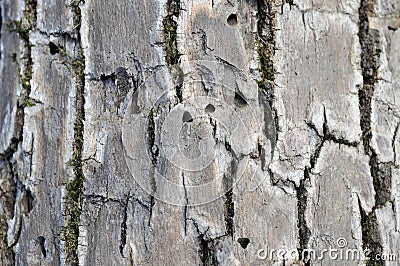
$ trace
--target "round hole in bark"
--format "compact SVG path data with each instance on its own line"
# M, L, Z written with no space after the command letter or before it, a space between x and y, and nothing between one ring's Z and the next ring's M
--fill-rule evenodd
M238 21L237 14L230 14L227 19L227 21L228 25L233 26L238 24Z
M193 118L189 112L185 111L182 118L182 122L185 123L189 123L193 122Z
M50 54L53 55L54 55L60 52L60 50L58 46L54 43L53 42L49 42L48 47L49 45L50 50Z
M205 109L206 114L207 113L211 113L215 112L215 108L212 104L208 104Z

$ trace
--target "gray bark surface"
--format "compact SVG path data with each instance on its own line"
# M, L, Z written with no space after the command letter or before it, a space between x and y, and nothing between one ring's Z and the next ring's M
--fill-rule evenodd
M1 0L0 8L0 265L400 265L400 30L400 0L395 0L195 0L120 0L116 1L98 0ZM329 248L356 251L368 260L332 259L327 255L320 259L269 256L272 250L283 249L300 253L310 250L320 251ZM389 261L377 260L381 255L392 256Z

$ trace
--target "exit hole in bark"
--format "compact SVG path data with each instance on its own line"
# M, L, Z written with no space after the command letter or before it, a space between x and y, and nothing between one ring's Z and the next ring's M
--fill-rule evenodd
M234 102L236 106L241 107L245 107L243 106L247 105L247 102L245 98L242 93L238 92L235 92Z
M193 118L189 112L185 111L182 118L183 123L189 123L193 122Z
M250 242L251 241L247 238L240 238L237 240L239 244L240 244L243 249L246 249L247 247Z
M233 26L238 24L238 21L237 14L230 14L227 19L227 21L228 25Z
M41 250L41 252L44 258L46 258L46 254L45 243L46 239L42 236L39 236L37 239L38 242L40 246Z
M206 114L207 113L211 113L215 112L215 108L212 104L208 104L205 109Z
M60 52L60 50L58 46L52 42L49 42L48 46L49 46L51 56L52 55L54 55Z

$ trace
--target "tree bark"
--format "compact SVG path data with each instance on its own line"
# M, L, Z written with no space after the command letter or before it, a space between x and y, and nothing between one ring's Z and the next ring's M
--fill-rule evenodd
M0 265L399 265L400 235L400 104L400 0L346 0L338 1L310 0L121 0L117 1L97 0L1 0L0 5L0 91ZM314 250L319 256L322 249L354 250L361 254L361 259L332 258L327 255L314 260L310 254ZM288 252L278 255L278 248Z

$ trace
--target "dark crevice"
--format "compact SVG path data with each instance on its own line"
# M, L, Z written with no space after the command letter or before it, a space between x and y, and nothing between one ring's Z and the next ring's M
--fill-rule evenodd
M310 265L310 261L309 261L306 254L302 252L308 248L308 244L311 236L311 232L307 225L306 219L307 199L308 192L306 187L306 183L310 179L309 174L311 170L306 168L304 172L304 179L300 181L300 185L296 188L297 202L298 213L297 224L299 232L299 244L298 253L307 257L304 257L300 258L306 266Z
M225 193L225 218L225 222L226 232L229 236L233 237L234 231L234 216L235 214L234 209L233 194L233 190L231 189Z
M201 265L206 266L211 266L218 265L217 259L216 259L213 245L213 241L211 240L206 239L204 235L200 234L198 237L199 244L200 248L199 247L199 252L201 263Z
M259 59L261 79L258 83L259 90L265 95L266 100L268 103L274 120L275 132L279 132L279 128L277 112L274 106L274 96L275 76L276 72L274 68L274 63L273 59L276 49L276 43L275 39L276 33L276 12L273 8L273 1L257 0L258 17L257 26L258 45L257 46ZM275 134L275 140L270 141L275 144L279 135ZM272 147L272 153L275 147Z
M361 214L362 236L363 246L363 250L369 250L369 259L366 263L366 265L385 265L383 261L378 261L374 260L377 254L383 254L383 248L381 243L381 239L379 230L375 211L372 211L368 214L366 214L361 205L360 199L359 201L359 209Z
M207 238L206 234L208 230L208 228L204 233L200 230L198 225L195 220L191 219L188 219L192 221L193 225L194 225L198 235L197 239L199 244L199 248L198 252L202 266L211 266L218 265L218 263L215 254L215 244L214 246L215 239L211 239Z
M165 48L165 58L167 66L173 66L172 70L175 72L180 72L180 69L176 69L179 63L180 58L181 54L180 54L178 49L177 34L178 22L175 20L180 16L181 8L181 4L180 0L167 0L166 7L166 11L167 13L163 20L163 25ZM176 95L178 102L182 102L183 100L182 84L179 80L175 87ZM174 75L179 76L180 73L173 73Z
M301 256L305 256L300 258L306 266L311 265L310 257L307 256L310 255L303 251L308 249L308 245L310 240L311 234L311 229L307 226L306 215L308 194L307 185L310 181L310 175L315 167L320 155L322 148L327 140L332 140L328 137L329 135L326 122L326 115L325 117L323 134L321 137L318 133L318 131L314 124L310 123L307 123L308 126L316 132L320 139L313 153L310 157L310 167L306 167L304 171L304 179L301 180L299 185L296 189L298 216L297 224L299 232L299 244L298 251Z
M84 127L85 111L84 107L85 101L84 95L85 85L85 76L84 72L85 68L85 58L83 52L80 31L82 20L80 5L83 0L73 0L70 5L73 13L74 36L75 34L75 49L73 58L70 58L69 64L74 76L76 89L75 106L74 136L73 145L73 153L69 163L69 165L73 167L74 177L70 182L66 184L66 206L67 224L65 228L64 235L65 246L66 250L67 260L71 265L78 265L78 253L77 255L79 232L80 216L82 211L82 207L85 178L83 172L83 165L82 158Z
M176 20L180 15L181 7L180 0L168 0L166 4L166 8L167 14L163 20L163 25L165 42L166 56L166 61L168 65L175 65L179 63L180 54L179 54L177 42L177 30L178 24Z
M152 109L149 114L148 118L147 129L147 143L152 165L150 171L149 175L150 177L150 184L152 191L151 195L150 196L150 212L148 224L150 227L150 224L152 216L152 211L155 204L155 199L153 195L157 190L157 186L155 177L155 173L158 159L159 151L158 147L155 142L156 140L156 126L155 122L156 110Z
M182 183L184 191L185 199L183 210L184 229L185 236L187 233L187 228L188 210L188 206L189 204L187 191L185 177L183 171L182 174Z
M224 176L223 181L223 185L225 192L224 198L223 196L224 202L225 222L226 234L232 238L234 234L234 221L235 211L233 195L234 178L237 170L238 159L236 158L231 146L226 140L225 143L225 147L228 152L230 152L233 158L232 159L229 173Z
M0 264L3 265L15 265L15 254L12 248L8 246L7 235L8 225L6 216L1 213L0 214Z
M381 44L378 31L369 27L369 18L374 16L374 12L375 0L362 0L359 9L359 37L361 48L361 65L363 80L363 86L358 90L360 115L360 121L362 132L362 140L365 154L369 155L370 161L369 163L375 192L375 205L370 213L367 215L360 205L363 247L371 250L370 257L374 258L377 254L381 254L383 250L375 210L390 201L391 177L390 164L380 164L376 153L371 146L371 139L372 137L371 124L372 100L378 75L379 59L381 52ZM384 265L383 262L369 260L366 265Z
M127 236L127 221L128 213L127 213L129 201L129 197L127 196L123 205L123 219L121 223L120 236L120 244L119 248L120 250L120 254L124 259L123 251L126 244Z
M20 69L19 77L22 87L21 93L17 100L16 107L16 113L14 125L14 134L7 149L0 155L0 162L5 163L5 171L9 172L5 175L9 177L4 183L8 184L5 192L1 187L1 199L5 212L1 212L0 245L0 256L1 262L5 265L14 265L15 259L15 254L12 248L18 243L22 228L23 216L14 217L14 212L18 190L22 193L21 205L24 214L29 214L33 207L33 201L34 197L31 191L27 190L18 178L18 174L14 171L17 161L13 158L23 140L23 133L25 108L33 105L29 97L31 91L31 87L30 83L32 78L33 65L32 52L32 45L30 41L30 32L34 30L36 26L36 0L27 0L25 4L22 20L18 21L11 21L6 24L11 32L17 33L22 42L22 61L20 64ZM16 236L14 243L9 247L7 243L7 230L8 226L6 221L13 218L18 219ZM2 11L0 7L0 23L2 28L3 23L2 16ZM1 29L0 30L0 38L1 36Z

